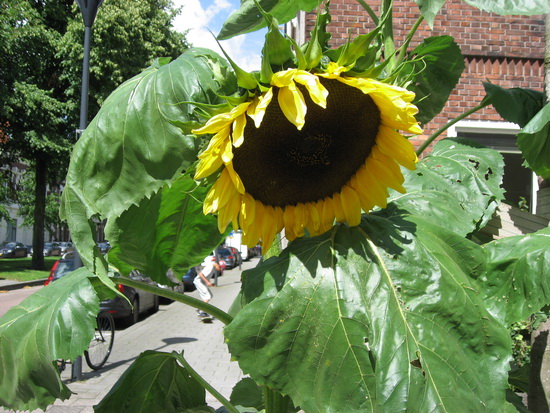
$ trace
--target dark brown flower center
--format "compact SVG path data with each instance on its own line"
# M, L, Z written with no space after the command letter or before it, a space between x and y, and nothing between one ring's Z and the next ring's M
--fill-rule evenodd
M327 108L323 109L312 101L304 87L299 86L304 96L307 106L304 128L300 131L286 119L277 101L278 89L274 87L274 96L266 112L260 128L256 128L251 120L248 121L244 133L244 143L238 148L233 148L234 156L233 162L235 170L241 178L247 192L265 205L284 206L317 201L340 191L343 187L364 163L374 145L380 123L380 111L370 96L364 94L359 90L335 80L320 78L322 84L328 89Z

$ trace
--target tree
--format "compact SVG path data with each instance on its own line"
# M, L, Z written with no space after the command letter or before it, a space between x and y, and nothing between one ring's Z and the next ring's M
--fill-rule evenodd
M42 249L46 210L46 189L48 185L57 186L63 181L78 122L80 98L84 27L77 5L71 0L64 0L59 2L16 0L0 5L0 124L5 125L3 135L8 138L2 144L2 165L14 159L21 159L29 165L34 175L34 199L33 218L25 217L33 223L33 269L44 268ZM94 115L107 95L128 77L147 66L156 57L176 57L187 48L184 35L173 30L171 22L176 13L170 0L142 0L131 2L112 0L103 5L96 20L91 59L90 104L90 116Z

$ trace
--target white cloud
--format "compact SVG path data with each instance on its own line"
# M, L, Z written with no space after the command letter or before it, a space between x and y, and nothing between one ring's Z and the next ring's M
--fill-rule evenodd
M187 34L187 39L194 47L203 47L211 49L221 54L221 50L216 41L215 36L219 31L223 22L237 7L227 0L213 0L209 6L204 6L205 1L201 4L200 0L173 0L176 7L183 6L181 13L174 20L174 26L176 30L181 31L190 30ZM242 35L221 42L223 48L228 55L242 68L248 71L255 70L259 70L261 58L261 47L251 40L251 35Z

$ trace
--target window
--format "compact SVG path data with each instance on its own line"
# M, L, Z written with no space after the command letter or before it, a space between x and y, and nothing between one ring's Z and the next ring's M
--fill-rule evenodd
M530 213L536 213L536 193L538 189L536 175L529 169L523 166L523 160L521 153L516 144L516 135L519 130L518 126L510 123L498 122L461 121L449 129L448 137L459 137L466 138L479 143L485 146L499 151L503 157L505 165L504 170L503 187L506 191L504 195L506 203L518 207L524 198L527 203Z

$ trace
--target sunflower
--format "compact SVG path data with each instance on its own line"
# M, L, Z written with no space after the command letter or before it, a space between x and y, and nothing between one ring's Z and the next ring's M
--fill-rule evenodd
M222 170L205 199L204 214L218 214L218 229L223 233L230 223L243 231L243 244L254 245L261 239L267 251L276 234L283 230L289 240L303 236L306 230L310 235L318 235L330 229L336 221L355 226L360 223L362 211L368 212L376 206L386 207L389 188L404 193L403 177L399 164L413 171L417 158L412 145L398 130L416 134L422 132L414 116L418 110L412 103L415 95L408 90L373 79L345 75L346 69L330 62L326 71L317 74L295 68L274 73L267 89L224 113L214 116L201 128L194 130L195 134L214 134L206 149L200 156L195 179L201 179Z

